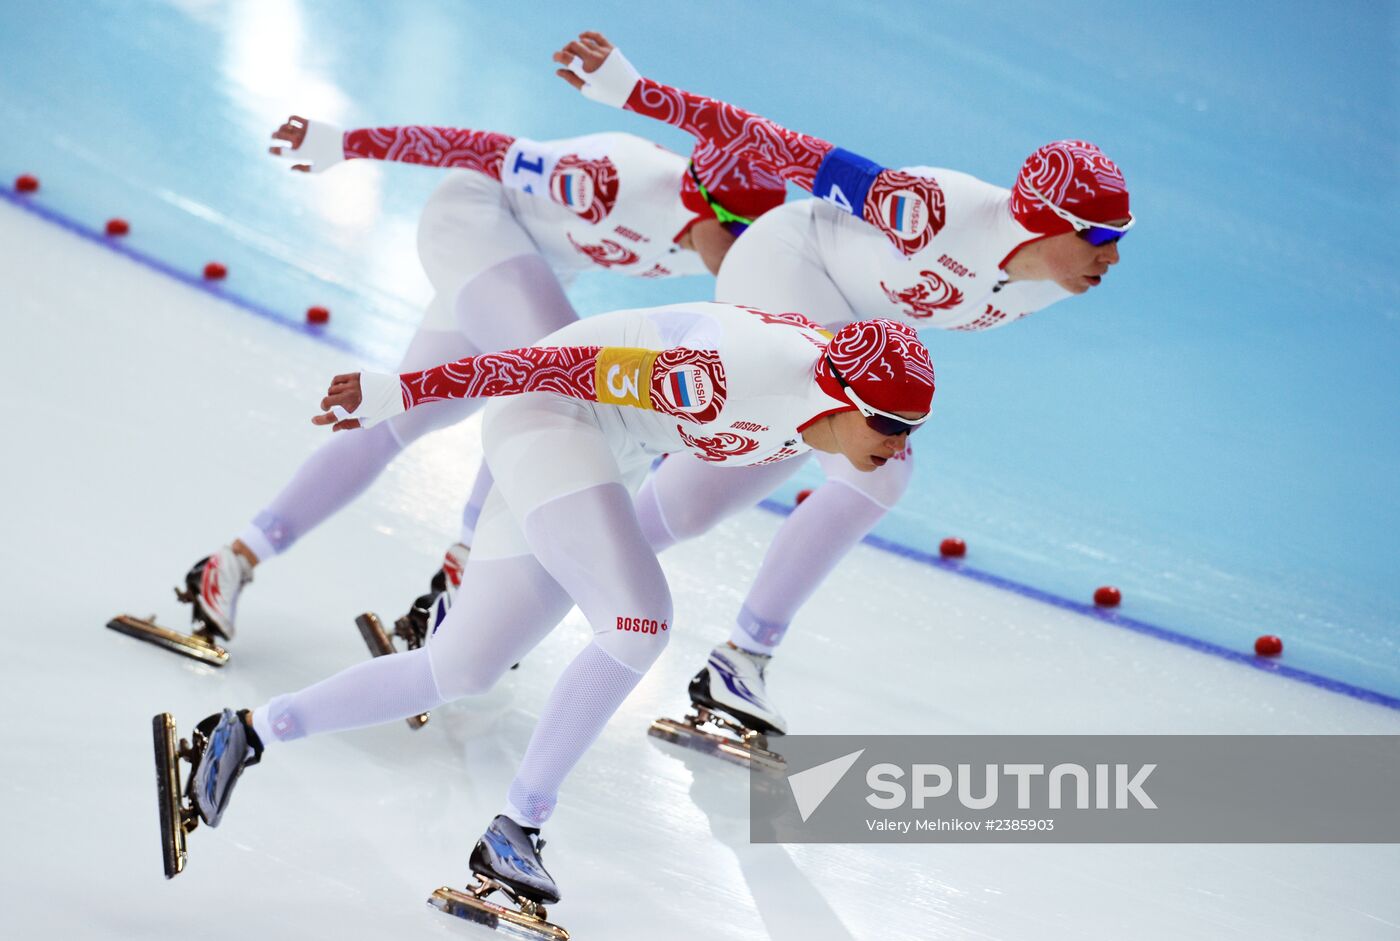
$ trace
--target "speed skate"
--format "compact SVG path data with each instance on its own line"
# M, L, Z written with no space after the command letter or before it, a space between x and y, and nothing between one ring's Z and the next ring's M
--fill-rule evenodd
M515 893L506 885L477 873L473 885L462 890L444 886L434 890L427 903L442 912L488 927L508 936L539 941L566 941L570 937L567 930L546 920L547 912L545 906ZM496 891L515 903L516 907L495 903L487 898Z
M162 855L165 878L170 879L183 872L186 863L188 834L202 821L212 827L218 826L234 785L244 769L260 760L263 746L247 723L247 714L226 709L199 722L189 740L177 739L176 725L170 713L160 713L153 718L152 724ZM181 778L180 762L189 764L188 774Z
M209 627L197 624L188 634L157 624L155 614L143 619L123 613L106 622L108 628L215 667L222 667L229 661L228 651L219 645L217 633ZM177 588L176 595L183 600L182 593Z
M682 719L658 718L651 723L648 734L667 741L747 767L757 767L781 772L786 766L785 758L768 748L768 734L744 726L733 720L693 702L690 712Z
M126 614L118 615L107 623L108 628L213 666L222 667L228 662L229 654L218 642L233 636L233 612L239 591L251 578L251 571L230 549L226 548L197 562L185 576L184 586L174 588L177 600L192 606L191 616L192 626L188 634L156 623L155 614L143 619Z
M706 664L691 681L688 690L692 710L682 721L662 717L652 722L649 732L653 736L743 765L779 771L785 768L784 758L768 748L768 735L784 735L787 723L768 698L765 673L771 656L743 650L729 644L721 644L712 650Z
M524 827L506 815L498 815L474 847L468 863L476 881L464 891L443 887L435 891L427 902L444 912L491 928L511 936L539 941L565 941L570 937L566 930L547 921L546 905L555 904L562 897L559 888L544 866L541 854L545 844L537 828ZM514 904L514 908L488 900L487 896L497 892Z

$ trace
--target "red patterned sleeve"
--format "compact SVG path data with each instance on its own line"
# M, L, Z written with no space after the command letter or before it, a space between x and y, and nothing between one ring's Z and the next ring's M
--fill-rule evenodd
M878 229L902 253L909 256L924 248L945 224L945 199L936 180L885 168L821 139L795 131L733 105L677 89L642 77L632 91L625 109L671 124L695 136L698 142L691 157L702 180L722 180L747 165L767 171L841 207Z
M626 109L673 125L695 136L699 143L692 156L701 179L719 179L744 161L769 170L810 192L822 160L833 145L826 141L785 128L773 121L724 102L688 92L642 77L627 102Z
M683 420L702 423L715 420L726 400L725 372L716 351L675 348L661 351L637 348L582 346L578 347L534 347L473 356L430 369L399 375L405 409L439 400L501 396L530 392L548 392L568 397L658 411Z
M470 169L500 180L503 160L515 137L501 133L463 129L423 126L367 128L347 131L344 136L344 156L348 159L358 158L384 160L424 165Z

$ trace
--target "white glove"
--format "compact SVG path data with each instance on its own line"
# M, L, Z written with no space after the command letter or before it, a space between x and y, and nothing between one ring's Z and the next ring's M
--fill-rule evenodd
M619 109L623 108L641 77L639 72L635 69L618 48L613 48L598 69L590 73L583 70L582 60L575 56L568 66L568 70L585 82L581 91L584 96Z
M331 406L331 412L340 421L352 419L359 420L361 428L368 428L404 412L402 384L398 375L362 371L359 375L362 399L358 408L351 412L339 405Z
M279 148L281 153L272 155L277 159L290 163L293 170L304 166L312 173L319 173L344 160L344 132L342 128L328 122L307 120L305 134L300 146L293 148L285 145Z

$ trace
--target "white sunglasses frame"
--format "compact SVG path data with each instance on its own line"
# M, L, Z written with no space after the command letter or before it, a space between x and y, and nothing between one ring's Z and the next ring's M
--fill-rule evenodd
M1085 220L1056 205L1040 192L1028 181L1028 180L1023 182L1027 190L1039 200L1057 216L1070 224L1077 233L1093 228L1099 228L1120 233L1125 233L1131 229L1135 223L1135 218L1130 211L1126 225L1119 226Z
M875 408L862 400L837 369L828 354L824 354L828 364L847 398L849 399L863 417L878 415L912 426L923 425L931 416L931 412L926 413L919 419L910 419L900 415Z

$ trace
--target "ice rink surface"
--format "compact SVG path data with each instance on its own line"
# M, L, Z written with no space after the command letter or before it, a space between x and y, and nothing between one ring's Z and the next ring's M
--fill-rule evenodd
M490 938L490 933L431 911L423 902L435 886L465 882L469 847L498 808L548 688L587 635L576 613L491 694L445 708L418 734L401 723L275 747L245 778L220 829L194 832L187 872L169 884L161 880L149 717L171 710L183 729L220 706L250 707L364 658L352 617L364 609L396 616L438 563L478 457L475 421L428 439L401 458L364 498L259 573L243 598L231 666L216 672L102 629L120 611L183 623L169 589L198 556L229 538L325 434L307 421L330 375L359 365L354 357L162 276L9 205L0 203L0 302L7 330L0 351L0 405L9 420L0 489L6 495L0 569L9 606L0 731L9 798L1 804L0 937L27 938ZM997 939L1394 938L1400 935L1400 847L1327 845L749 846L745 773L655 742L643 733L650 718L681 709L686 680L721 637L777 520L753 511L662 557L677 600L672 645L566 784L545 856L566 897L551 913L579 939ZM858 733L1400 733L1400 712L1243 667L861 546L801 616L775 665L771 686L796 731Z

